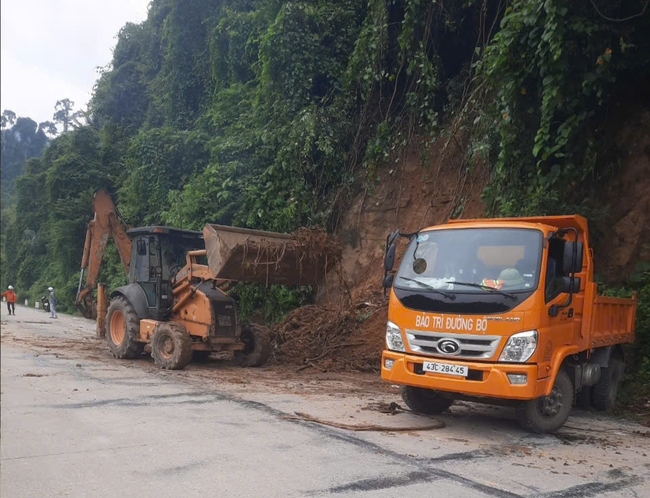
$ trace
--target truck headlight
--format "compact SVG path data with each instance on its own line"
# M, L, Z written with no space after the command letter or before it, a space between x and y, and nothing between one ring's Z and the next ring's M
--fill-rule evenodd
M388 321L386 328L386 344L388 349L393 351L404 352L405 350L404 345L401 334L400 328L392 322Z
M515 334L509 338L499 358L499 361L508 362L516 362L520 363L528 360L532 356L536 349L537 345L537 338L538 334L536 330L532 330Z

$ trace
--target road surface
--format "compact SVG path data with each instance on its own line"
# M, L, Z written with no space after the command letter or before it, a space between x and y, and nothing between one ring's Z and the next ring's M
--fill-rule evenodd
M577 411L558 435L535 436L519 430L509 409L461 403L435 420L400 411L392 415L377 410L392 401L401 403L396 387L382 384L374 375L321 373L278 367L240 369L218 359L177 372L158 371L150 359L121 361L111 358L104 342L94 337L94 323L84 319L62 316L54 321L45 312L18 306L16 317L2 314L0 496L5 497L224 497L418 497L428 496L512 498L521 497L650 497L650 431L638 424ZM379 425L392 430L363 432L333 428L330 423L356 426ZM302 420L296 413L318 418L321 423ZM444 427L425 430L441 421Z

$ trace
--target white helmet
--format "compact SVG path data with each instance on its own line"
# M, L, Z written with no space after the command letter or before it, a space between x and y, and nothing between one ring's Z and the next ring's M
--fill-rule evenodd
M14 289L13 286L9 285L8 288L9 290L13 290Z
M53 291L54 290L53 287L48 287L48 291Z

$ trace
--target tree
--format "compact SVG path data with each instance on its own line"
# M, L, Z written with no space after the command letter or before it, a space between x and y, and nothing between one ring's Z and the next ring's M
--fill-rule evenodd
M55 107L55 111L53 118L54 123L60 123L63 127L63 133L67 133L70 129L70 128L75 129L79 128L82 124L79 119L86 117L83 111L78 111L74 112L73 110L75 103L69 99L65 98L56 102Z
M10 126L13 126L16 120L16 115L13 111L9 110L4 110L1 117L1 127L3 130Z
M45 121L40 123L39 122L38 128L39 132L43 132L46 136L51 137L57 136L58 130L56 126L53 122L49 121Z

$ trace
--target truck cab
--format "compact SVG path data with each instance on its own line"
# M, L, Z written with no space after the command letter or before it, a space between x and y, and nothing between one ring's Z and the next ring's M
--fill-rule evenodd
M593 258L589 246L587 220L578 216L456 221L408 234L409 242L396 273L392 273L397 235L393 235L387 246L385 287L390 289L385 351L382 356L381 376L386 381L403 386L403 399L413 410L428 413L441 413L460 397L516 405L521 425L538 432L552 432L561 426L568 417L576 391L596 388L601 378L610 381L609 359L622 357L621 344L632 341L635 303L629 300L596 297L596 285L593 281ZM608 330L599 330L604 305L616 310ZM622 371L617 362L616 377L619 381Z

